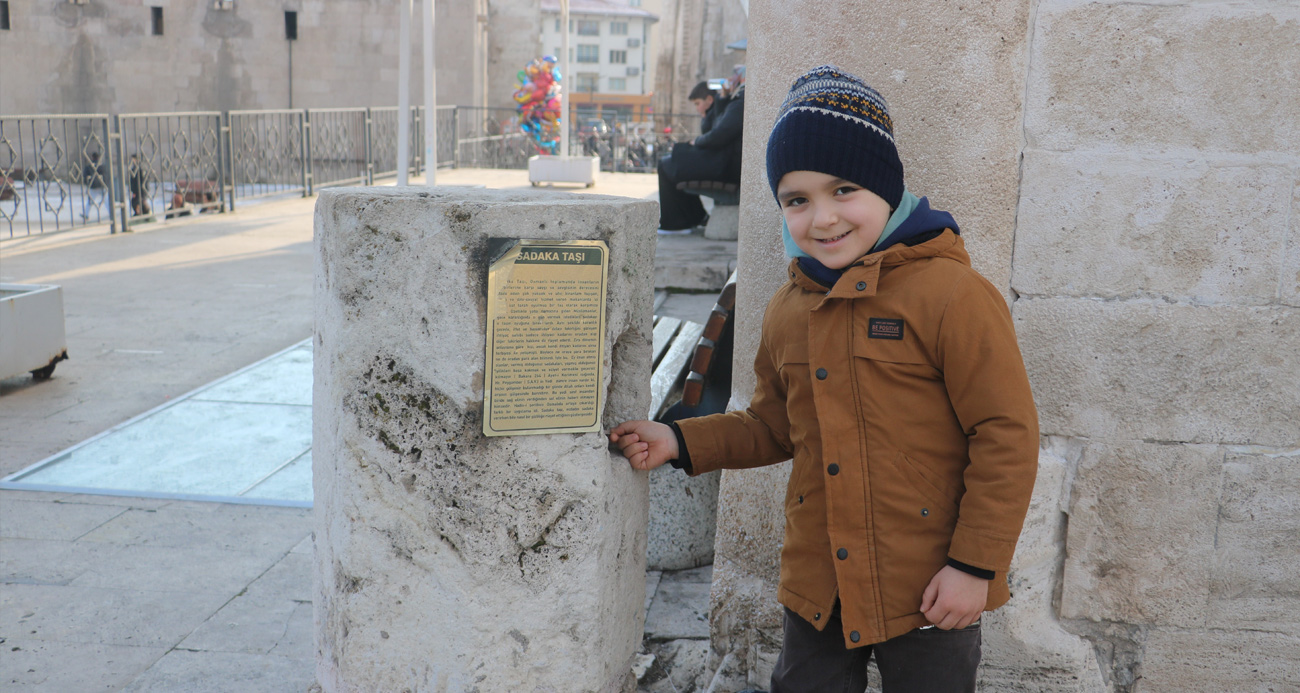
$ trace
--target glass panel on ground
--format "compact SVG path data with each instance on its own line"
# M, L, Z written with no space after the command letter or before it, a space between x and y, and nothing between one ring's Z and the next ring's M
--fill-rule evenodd
M6 488L64 489L122 495L178 496L216 500L243 500L271 504L310 505L312 500L311 471L311 424L312 354L310 339L261 362L216 381L175 401L74 447L34 467L3 480Z

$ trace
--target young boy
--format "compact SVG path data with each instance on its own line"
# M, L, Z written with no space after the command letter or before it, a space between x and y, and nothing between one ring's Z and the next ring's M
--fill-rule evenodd
M785 608L784 644L772 677L772 692L865 690L867 660L874 651L886 693L974 691L980 652L979 615L1008 601L1007 572L1028 505L1037 467L1038 433L1035 409L1006 303L996 288L972 269L954 218L906 192L886 102L874 89L834 66L822 66L797 78L781 108L766 149L769 183L784 216L789 280L768 303L755 364L757 387L749 409L666 424L643 421L625 422L609 434L637 470L670 463L693 475L721 468L751 468L794 458L785 499L786 524L778 599Z

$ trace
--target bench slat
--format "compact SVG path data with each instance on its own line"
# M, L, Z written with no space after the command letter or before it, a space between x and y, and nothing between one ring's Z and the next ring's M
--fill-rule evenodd
M660 317L654 326L652 344L652 364L658 365L682 322L680 319L668 317Z
M651 380L651 404L648 416L652 419L658 416L674 386L681 375L704 329L704 324L686 321L681 326L681 330L670 346L659 365L654 369Z

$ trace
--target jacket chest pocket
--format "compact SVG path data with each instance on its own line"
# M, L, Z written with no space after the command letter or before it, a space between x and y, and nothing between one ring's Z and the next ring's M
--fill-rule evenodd
M942 382L943 373L933 366L921 345L912 339L877 339L855 334L853 345L854 366L865 386L874 387L897 385L905 387L926 382Z

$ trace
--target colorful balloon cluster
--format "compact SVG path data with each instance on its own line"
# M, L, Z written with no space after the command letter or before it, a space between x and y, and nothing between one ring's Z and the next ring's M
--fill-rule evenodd
M530 61L517 75L519 85L513 96L518 105L520 128L533 139L541 152L555 154L558 149L559 138L561 74L555 57L550 55Z

